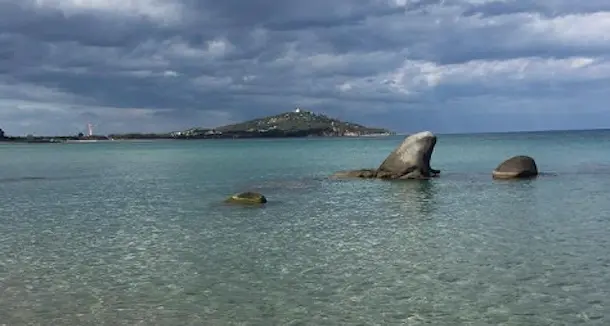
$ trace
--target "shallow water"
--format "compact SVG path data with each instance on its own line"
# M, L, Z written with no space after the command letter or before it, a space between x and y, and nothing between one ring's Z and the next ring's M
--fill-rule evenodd
M337 170L375 166L399 143L402 137L359 139L326 139L7 145L0 145L0 293L0 322L9 325L421 325L607 325L610 299L609 249L610 219L610 133L598 131L487 135L440 135L432 165L442 170L441 177L427 182L387 182L372 180L330 180L326 177ZM505 158L518 154L534 155L541 170L558 174L527 181L505 182L491 180L490 171ZM229 194L247 190L262 191L270 201L264 208L244 208L221 204Z

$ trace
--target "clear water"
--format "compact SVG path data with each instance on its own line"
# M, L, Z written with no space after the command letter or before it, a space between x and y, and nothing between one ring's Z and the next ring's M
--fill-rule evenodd
M0 147L0 325L527 325L609 325L610 314L610 131L485 135L440 135L432 165L442 170L442 177L428 182L336 181L326 177L337 170L376 166L403 138L325 139L6 145ZM501 182L491 180L490 171L504 159L517 153L535 156L541 170L558 174L529 181ZM261 191L271 200L265 208L243 208L223 205L222 200L230 194L247 190Z

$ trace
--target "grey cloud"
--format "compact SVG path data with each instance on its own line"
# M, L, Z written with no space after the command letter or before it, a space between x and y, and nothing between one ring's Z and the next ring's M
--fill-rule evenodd
M153 23L146 19L132 19L125 21L118 17L108 14L83 13L67 14L58 9L37 9L33 7L9 2L10 3L0 3L0 10L2 18L0 22L0 29L5 33L17 34L41 42L75 42L83 45L112 47L117 46L134 45L141 41L142 36L153 30L155 35L160 37L164 34L158 35L162 30Z
M272 30L300 30L306 28L326 28L356 24L372 16L381 17L403 12L405 8L383 5L383 2L374 0L360 0L348 2L333 0L315 0L305 1L290 0L282 1L266 0L248 1L232 0L222 1L208 0L206 1L197 1L194 7L201 11L210 11L214 17L222 17L218 20L223 22L225 26L242 27L260 26Z
M598 0L581 3L566 0L540 1L471 2L454 0L393 1L377 0L337 1L255 0L251 1L179 0L184 16L168 23L150 17L84 8L66 13L61 8L35 7L34 1L4 0L0 2L0 96L0 115L4 129L18 132L36 128L50 132L72 130L86 120L92 120L107 132L160 129L167 130L191 127L195 124L213 125L288 110L296 106L306 106L351 120L402 129L436 125L446 129L442 117L475 114L473 108L487 101L508 111L511 106L494 103L491 98L507 102L511 98L546 99L571 90L584 93L592 89L606 90L600 79L549 84L542 81L497 79L492 83L481 81L414 87L408 95L392 89L394 81L383 79L397 71L406 59L433 63L440 66L480 60L504 60L523 57L562 58L573 56L605 57L610 46L601 42L582 45L551 38L544 32L532 33L527 24L536 14L542 18L574 13L587 13L610 9L604 1ZM340 86L357 83L358 88L342 91ZM15 111L18 103L23 108L37 108L35 116L30 109ZM419 77L415 71L407 71L406 79ZM49 110L52 105L62 107L60 111ZM601 90L593 97L601 100Z

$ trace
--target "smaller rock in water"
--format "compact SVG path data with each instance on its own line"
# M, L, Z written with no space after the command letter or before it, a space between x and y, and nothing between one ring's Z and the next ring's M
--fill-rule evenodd
M498 179L522 179L535 177L538 175L538 171L537 166L534 159L528 156L520 155L508 159L501 163L492 173L493 178Z
M236 194L230 197L225 201L229 203L244 204L262 204L267 203L267 200L265 196L259 193L253 192L245 192L237 194Z

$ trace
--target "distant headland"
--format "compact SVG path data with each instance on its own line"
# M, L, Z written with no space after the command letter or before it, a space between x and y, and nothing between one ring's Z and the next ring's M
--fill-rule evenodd
M31 136L21 137L6 136L0 128L0 141L36 143L104 141L111 140L143 140L166 139L224 139L247 138L283 138L306 137L345 137L384 136L395 135L395 132L381 128L373 128L354 123L341 121L330 117L297 108L293 111L215 128L193 128L188 130L165 133L136 133L112 134L105 136L94 136L89 125L89 135L80 134L72 136L44 137Z

